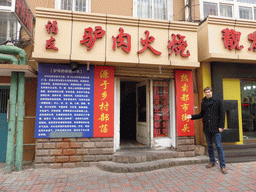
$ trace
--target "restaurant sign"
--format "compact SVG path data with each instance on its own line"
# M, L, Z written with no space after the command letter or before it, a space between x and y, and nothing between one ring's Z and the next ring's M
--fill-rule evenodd
M88 68L80 65L78 69L72 71L69 65L45 64L39 64L38 77L37 104L36 115L35 138L52 138L75 137L113 137L114 111L113 112L114 96L114 68L110 67L92 66Z
M33 14L28 5L26 1L27 0L13 0L12 2L15 6L14 14L20 22L20 23L22 26L26 31L28 35L32 38L33 36L33 27L32 29L33 21Z
M189 57L190 55L190 51L185 49L188 45L186 39L185 41L185 36L183 36L179 34L172 34L172 40L166 41L166 49L170 50L169 56L170 55L172 55L175 51L175 55L181 55L181 57ZM84 29L84 34L81 38L80 43L81 45L85 45L87 49L87 51L89 51L93 48L95 44L97 39L103 38L106 32L102 27L103 26L95 26L95 30L94 28L90 27ZM128 33L124 33L124 28L120 27L119 30L120 33L116 36L112 36L113 41L112 48L116 52L116 48L120 47L123 51L129 54L132 48L131 43L132 36ZM145 34L146 38L145 39L141 38L140 42L143 46L143 48L137 52L138 54L142 53L147 49L149 49L153 54L157 55L161 55L163 53L153 48L150 44L155 41L155 37L151 35L150 34L149 30L145 30ZM57 34L58 32L58 27L57 25L58 21L54 20L56 21L48 21L46 25L45 26L47 32L53 34ZM58 52L59 48L55 46L55 40L56 40L52 35L51 38L46 40L45 49L52 49Z

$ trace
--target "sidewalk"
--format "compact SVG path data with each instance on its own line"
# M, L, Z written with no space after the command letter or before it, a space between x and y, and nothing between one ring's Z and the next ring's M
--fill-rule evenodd
M220 168L216 166L210 169L206 169L204 164L178 166L152 171L136 173L115 173L103 171L95 167L74 168L52 169L38 169L26 168L20 172L13 172L10 174L4 174L4 166L1 164L0 171L0 191L27 191L31 192L40 191L52 191L56 192L61 191L93 191L106 192L123 191L127 192L132 191L193 191L201 192L206 191L219 191L223 192L228 191L247 191L256 192L256 162L251 162L249 163L239 163L227 164L228 175L224 175L220 172Z

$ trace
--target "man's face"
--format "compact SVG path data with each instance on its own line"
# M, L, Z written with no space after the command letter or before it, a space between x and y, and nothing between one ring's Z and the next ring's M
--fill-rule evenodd
M208 99L212 97L212 94L213 92L209 90L207 90L204 92L207 99Z

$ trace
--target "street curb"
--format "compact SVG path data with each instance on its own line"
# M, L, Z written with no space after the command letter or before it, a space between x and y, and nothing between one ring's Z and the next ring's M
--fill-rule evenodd
M198 156L194 157L178 158L165 159L157 160L149 162L133 163L119 163L111 161L102 161L98 163L98 168L103 170L106 171L119 173L136 172L142 172L155 170L164 168L168 168L174 166L187 165L196 164L200 164L209 162L209 157L207 156Z

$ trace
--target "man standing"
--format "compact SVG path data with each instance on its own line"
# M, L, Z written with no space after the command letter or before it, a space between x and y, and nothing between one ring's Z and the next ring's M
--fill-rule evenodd
M223 149L221 141L221 133L223 132L225 119L225 114L222 101L214 98L212 90L209 86L204 89L205 96L202 101L201 106L201 111L199 114L193 115L189 115L185 118L193 120L202 118L203 124L203 131L206 137L210 162L206 167L206 168L210 168L214 166L215 166L216 162L213 143L214 142L217 149L220 165L221 171L223 174L227 174Z

